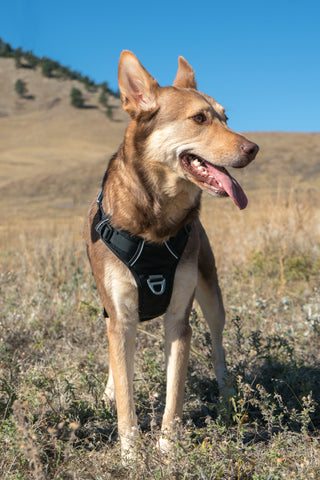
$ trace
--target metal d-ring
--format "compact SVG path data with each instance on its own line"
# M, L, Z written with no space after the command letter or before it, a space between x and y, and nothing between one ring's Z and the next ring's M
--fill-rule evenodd
M161 295L164 293L166 285L166 279L162 276L164 275L149 275L148 280L147 278L147 283L151 291L154 295Z

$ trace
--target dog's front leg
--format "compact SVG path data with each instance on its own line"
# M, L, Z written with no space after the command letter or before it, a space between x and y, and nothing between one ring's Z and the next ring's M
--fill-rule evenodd
M137 437L137 420L134 403L133 396L134 355L135 351L136 324L125 325L111 319L108 323L108 333L110 357L110 364L114 383L117 409L118 423L118 429L121 445L121 455L125 460L134 456L135 441Z
M166 364L167 383L166 390L166 403L162 426L162 436L159 443L160 449L167 452L171 445L170 438L177 428L178 424L182 417L184 390L185 382L187 371L192 331L188 321L188 317L177 320L170 315L166 315L165 320L165 342Z

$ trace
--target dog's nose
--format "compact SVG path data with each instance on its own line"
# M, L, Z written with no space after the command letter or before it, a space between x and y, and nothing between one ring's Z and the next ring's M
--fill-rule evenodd
M249 159L251 161L255 158L259 150L259 149L258 145L252 142L248 141L246 141L240 147L243 152Z

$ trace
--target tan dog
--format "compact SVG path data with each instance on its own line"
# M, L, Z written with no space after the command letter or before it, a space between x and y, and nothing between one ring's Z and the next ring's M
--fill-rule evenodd
M169 239L179 235L187 225L186 243L176 268L171 299L164 315L167 393L162 429L164 433L160 446L164 449L168 448L168 437L182 415L183 399L191 337L189 314L195 297L200 305L212 335L214 369L220 389L225 387L226 371L222 338L225 316L213 255L205 232L198 218L202 189L217 197L230 196L239 208L245 208L247 199L239 184L230 176L225 167L244 167L254 159L259 147L228 128L224 108L212 98L197 91L193 70L181 56L178 71L172 87L161 88L130 51L123 51L120 58L118 78L123 107L131 117L123 142L117 153L111 160L104 178L99 207L95 200L90 208L87 238L88 254L100 297L108 314L107 325L110 350L110 372L105 394L112 401L116 399L119 432L123 457L130 456L137 436L137 421L133 397L134 356L136 328L141 316L137 280L129 268L104 242L99 234L99 224L127 232L141 240L139 246L170 246ZM150 289L160 301L161 289L166 286L164 276L151 275L147 278ZM130 260L133 265L142 252L136 252L134 261ZM110 232L100 230L102 236L109 237Z

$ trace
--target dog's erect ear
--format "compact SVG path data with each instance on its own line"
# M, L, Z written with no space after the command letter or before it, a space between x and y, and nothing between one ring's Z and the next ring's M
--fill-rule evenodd
M146 71L137 58L132 52L126 50L121 53L118 72L118 80L123 107L132 118L136 117L136 115L144 111L151 111L155 109L157 105L157 99L159 86L157 81Z
M173 83L173 86L183 88L190 88L197 89L197 83L196 85L195 75L193 70L189 63L181 56L180 56L178 60L178 69L177 74Z

